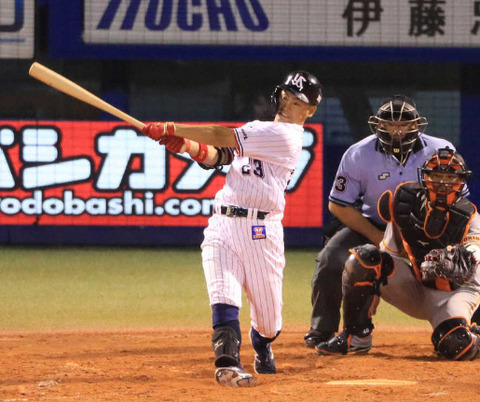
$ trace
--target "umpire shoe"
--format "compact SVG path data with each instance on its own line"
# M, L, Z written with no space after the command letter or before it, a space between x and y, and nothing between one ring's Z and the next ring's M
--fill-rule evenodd
M218 368L215 372L215 376L216 380L221 386L230 387L253 387L256 383L256 378L250 374L246 372L240 364L239 366L225 367Z
M335 336L334 332L324 332L311 329L304 337L305 342L305 346L308 348L315 348L315 346L323 342L327 342L328 341Z
M254 358L254 369L257 374L276 374L276 368L274 355L270 343L265 344L267 345L261 346L254 346L255 355ZM249 334L253 345L254 345L253 338L253 332L251 328Z
M372 347L372 336L371 334L363 338L343 332L338 335L334 337L327 342L322 342L316 346L317 354L322 355L345 355L348 353L367 353Z

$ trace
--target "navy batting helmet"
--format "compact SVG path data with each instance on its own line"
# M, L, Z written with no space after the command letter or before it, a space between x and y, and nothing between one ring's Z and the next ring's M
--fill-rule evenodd
M271 96L272 105L273 105L275 113L278 111L280 94L282 90L288 91L294 94L299 99L304 102L314 106L318 105L322 98L322 87L318 79L313 75L305 71L293 71L287 75L282 84L277 85Z

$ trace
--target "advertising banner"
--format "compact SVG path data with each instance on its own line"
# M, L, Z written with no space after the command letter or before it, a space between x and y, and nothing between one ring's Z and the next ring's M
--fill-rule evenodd
M448 47L478 47L480 43L480 1L464 0L442 0L430 1L408 0L329 0L325 1L311 0L226 0L218 1L144 0L84 0L84 42L91 44L194 45L295 46L383 46Z
M228 165L221 170L205 170L184 154L172 154L132 127L120 122L76 121L0 121L0 225L41 226L159 226L163 227L206 226L208 218L211 214L214 195L223 186ZM287 206L284 221L285 227L321 228L322 222L323 182L322 125L306 125L303 140L303 149L301 159L290 181L286 192ZM236 128L242 124L217 123Z

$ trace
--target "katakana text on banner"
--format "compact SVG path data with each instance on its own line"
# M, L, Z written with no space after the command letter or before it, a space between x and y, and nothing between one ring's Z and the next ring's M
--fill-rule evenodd
M0 121L0 221L2 225L88 225L127 226L131 225L150 226L206 226L208 218L211 214L214 195L223 185L228 166L219 171L214 169L204 170L186 154L172 154L134 128L123 123L102 122ZM287 205L284 221L285 226L298 227L322 227L322 156L322 125L306 125L303 140L303 149L301 159L286 189ZM218 123L237 127L242 124Z

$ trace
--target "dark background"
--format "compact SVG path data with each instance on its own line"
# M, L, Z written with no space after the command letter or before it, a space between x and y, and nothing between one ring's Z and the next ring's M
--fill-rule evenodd
M318 77L324 88L324 98L311 122L324 123L324 201L324 206L341 156L348 146L370 134L367 122L369 116L374 113L384 98L396 93L408 94L416 101L419 112L430 120L426 133L449 139L465 157L474 174L470 183L471 199L477 204L480 200L478 170L480 159L478 155L480 118L480 49L420 49L370 48L366 49L326 48L291 49L284 52L280 49L268 49L250 54L245 51L240 53L224 48L217 52L193 50L190 58L175 59L175 52L166 54L155 49L144 49L145 57L124 57L112 58L112 53L103 58L90 56L99 52L98 48L81 56L60 57L57 50L52 49L51 19L60 15L49 8L49 1L43 0L36 4L36 38L34 59L65 76L141 121L165 120L182 121L246 121L257 118L268 119L272 117L269 102L270 93L289 71L297 69L307 70ZM28 70L33 60L0 59L0 119L107 120L113 117L48 87L28 76ZM188 48L182 47L181 55L188 54ZM326 211L325 223L331 218ZM128 53L128 47L124 46L123 51Z

